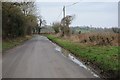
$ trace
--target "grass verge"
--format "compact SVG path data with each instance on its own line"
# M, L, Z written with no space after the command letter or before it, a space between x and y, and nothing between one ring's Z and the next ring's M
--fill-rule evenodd
M120 45L119 47L117 46L89 46L78 43L72 42L68 40L65 40L61 38L58 38L52 35L47 35L48 38L62 47L68 50L76 56L83 60L88 62L88 61L99 68L101 70L101 74L109 74L110 77L115 77L115 78L119 77L118 72L120 69L118 61L118 58L119 60L118 56L120 53L118 52L118 48L120 48Z
M24 37L19 37L15 39L9 40L3 40L2 43L2 51L4 52L9 49L21 44L22 43L31 38L31 36L26 36Z

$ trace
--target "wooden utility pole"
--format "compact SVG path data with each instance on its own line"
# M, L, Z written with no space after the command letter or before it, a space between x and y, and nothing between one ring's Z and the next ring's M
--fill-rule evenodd
M63 8L63 19L65 16L65 5Z
M65 6L63 6L63 21L62 32L62 36L64 36L65 28L65 19L64 21L65 15Z

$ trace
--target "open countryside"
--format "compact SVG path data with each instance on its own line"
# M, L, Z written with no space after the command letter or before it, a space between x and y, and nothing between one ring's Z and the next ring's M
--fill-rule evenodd
M115 22L117 12L112 12L120 9L119 3L115 2L111 3L107 2L102 3L100 2L45 2L47 3L41 2L35 2L37 1L29 2L22 1L20 2L2 2L2 10L1 8L2 14L2 44L0 43L2 46L2 75L3 80L8 78L36 78L34 79L41 78L68 78L68 79L72 78L76 78L80 79L84 78L90 80L88 79L113 80L119 80L120 63L119 62L120 36L120 29L118 26L117 22ZM97 19L103 16L103 19ZM118 4L118 7L115 6ZM109 13L110 15L106 14Z

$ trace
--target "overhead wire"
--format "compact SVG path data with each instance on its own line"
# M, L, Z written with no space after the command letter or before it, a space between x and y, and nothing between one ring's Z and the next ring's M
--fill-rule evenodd
M75 3L68 5L65 7L69 7L74 5L80 2L75 2Z
M61 15L63 11L62 9L60 13L58 16L55 21L57 21Z
M75 2L75 3L68 5L67 5L64 7L69 7L74 5L80 2ZM63 11L63 8L60 13L56 19L55 21L57 21L61 15Z

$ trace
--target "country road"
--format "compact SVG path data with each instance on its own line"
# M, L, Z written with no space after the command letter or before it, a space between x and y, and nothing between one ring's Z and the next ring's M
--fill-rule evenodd
M55 50L56 46L57 45L52 44L47 38L43 36L35 35L32 39L25 42L25 43L5 52L3 56L2 69L2 77L5 78L96 78L91 72L87 70L75 63L69 59L63 56L61 52Z

